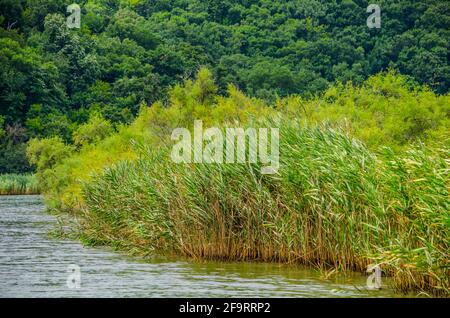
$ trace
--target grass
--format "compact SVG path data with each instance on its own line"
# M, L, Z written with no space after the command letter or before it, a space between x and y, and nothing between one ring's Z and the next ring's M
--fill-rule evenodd
M0 195L20 195L27 194L25 195L34 194L39 194L40 192L37 180L35 176L30 174L2 174L0 177Z
M303 127L298 122L285 120L280 128L280 169L278 175L261 175L259 165L231 164L212 164L178 165L171 163L166 149L141 149L141 158L136 161L123 161L96 176L84 186L85 208L85 239L91 243L113 245L128 249L139 249L145 254L153 251L174 253L200 259L231 260L253 260L298 263L324 268L334 268L341 271L354 270L364 272L370 263L380 264L386 273L394 277L395 287L402 291L420 291L449 295L450 208L448 148L429 149L422 145L413 148L400 158L387 148L383 154L375 155L360 142L337 130L326 127Z

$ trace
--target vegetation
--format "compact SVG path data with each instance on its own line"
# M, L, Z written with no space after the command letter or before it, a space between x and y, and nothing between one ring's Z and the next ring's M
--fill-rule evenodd
M156 102L151 108L143 107L137 119L131 125L119 127L118 132L87 144L38 172L50 203L57 207L75 209L83 216L83 240L90 244L106 244L143 253L158 252L178 253L198 258L295 262L316 266L334 267L341 270L365 270L369 263L381 264L385 272L394 277L396 287L403 291L416 290L448 295L450 289L448 268L450 227L449 126L448 95L439 96L427 89L410 83L404 77L392 72L371 77L361 87L339 84L330 88L320 96L308 99L292 96L276 100L272 108L263 100L246 96L234 86L229 86L227 96L218 96L211 73L206 69L201 69L195 81L188 80L170 90L168 107ZM171 133L174 127L192 127L193 119L202 119L205 125L264 127L280 127L280 171L275 175L261 175L258 165L173 164L170 159ZM27 153L33 158L36 154L31 143ZM412 112L400 111L412 107ZM46 144L46 139L35 142Z
M377 263L389 274L394 276L396 287L404 291L418 290L449 294L450 283L448 266L450 229L448 225L450 204L447 148L429 150L422 146L412 149L399 158L391 153L381 161L362 144L342 133L329 128L304 128L296 122L285 122L280 128L280 170L276 176L262 176L258 166L205 164L177 165L167 161L168 153L164 151L144 152L138 161L122 162L106 170L85 186L83 194L86 201L84 240L92 244L106 244L148 253L154 251L173 252L204 259L298 262L314 266L336 267L340 270L366 270L368 263Z
M382 0L377 2L382 8L382 28L370 29L366 26L368 0L331 1L313 0L157 0L76 0L81 7L81 29L69 29L66 24L66 8L73 0L0 0L0 125L6 134L0 134L0 173L32 171L34 167L25 160L25 142L32 138L61 137L65 142L73 143L72 134L95 113L99 113L115 127L122 123L130 123L139 111L141 103L148 105L165 98L170 87L195 74L201 66L207 66L217 79L219 94L226 94L230 82L250 96L273 102L278 98L296 94L307 98L320 93L336 82L360 84L370 76L391 67L419 83L428 85L434 93L447 94L450 83L448 59L449 41L449 5L444 1L435 0L417 1L408 0L392 1Z
M37 180L34 175L24 174L0 174L0 195L10 195L35 194L39 194L40 192Z
M380 0L383 27L371 30L366 25L368 1L270 0L81 0L81 29L68 29L65 9L73 0L0 0L0 174L36 171L36 176L1 176L1 191L35 191L36 179L50 206L82 215L83 224L82 240L92 244L106 244L146 253L153 251L182 254L200 258L294 262L343 270L364 270L369 263L381 264L386 274L393 276L396 288L450 296L449 270L450 214L450 96L449 41L449 4L442 1ZM276 175L261 175L257 164L216 165L212 164L174 165L169 158L171 132L176 127L191 127L198 118L205 126L232 127L268 126L280 128L280 169Z

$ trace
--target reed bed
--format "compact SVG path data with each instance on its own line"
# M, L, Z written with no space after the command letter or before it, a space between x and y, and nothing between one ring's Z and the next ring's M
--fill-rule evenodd
M40 192L37 179L34 175L30 174L0 174L0 195L22 195L39 194Z
M378 263L387 275L393 276L395 287L402 291L421 291L450 296L450 239L449 150L447 146L428 148L423 145L417 145L400 157L388 149L377 155L367 149L364 144L340 131L326 126L306 127L295 121L283 121L280 131L280 169L276 175L261 175L259 164L175 164L170 161L168 146L152 149L141 147L140 159L133 161L122 161L98 174L83 186L83 195L85 199L83 240L95 244L107 244L148 253L154 251L176 253L196 258L228 260L254 260L296 263L347 270L365 271L369 263ZM274 122L263 122L264 127L273 127Z

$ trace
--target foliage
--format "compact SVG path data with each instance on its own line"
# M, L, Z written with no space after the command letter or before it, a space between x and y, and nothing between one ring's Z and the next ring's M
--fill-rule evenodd
M0 128L0 174L6 173L12 171L16 173L23 173L29 171L31 168L26 160L25 155L26 144L24 142L26 139L25 129L19 124L7 125L6 123L5 128ZM2 119L0 116L0 124L2 124Z
M335 267L341 270L365 270L368 264L375 262L381 265L387 274L394 276L395 286L404 291L412 290L448 294L450 286L448 267L450 229L448 225L450 205L448 147L429 149L422 145L412 149L402 157L391 155L378 158L361 143L329 127L305 127L297 121L284 120L280 127L280 171L275 175L260 175L260 166L247 164L175 164L170 161L168 148L143 149L139 160L118 162L97 175L84 186L85 209L84 240L93 244L106 244L147 253L153 251L179 253L195 258L229 260L252 260L294 262L317 266ZM274 122L264 122L256 125L274 126Z
M84 223L83 241L95 244L106 244L148 252L152 250L174 252L196 257L241 260L272 260L322 266L332 266L342 270L364 270L370 262L380 263L388 274L393 276L397 288L404 290L426 290L435 293L448 293L448 245L449 177L448 173L449 133L448 95L439 96L427 89L419 87L394 72L376 75L360 86L337 84L318 97L304 98L293 96L277 99L273 108L262 100L246 96L233 85L228 86L227 96L217 95L217 88L208 69L201 69L194 81L187 79L183 85L175 85L169 92L168 105L158 102L149 107L142 105L139 115L132 124L119 126L117 132L93 143L82 143L76 152L64 152L60 159L47 164L46 154L41 165L35 140L29 144L30 161L37 164L42 188L51 205L82 212ZM216 165L212 164L176 165L169 158L171 131L178 127L192 128L194 119L201 119L205 126L236 127L249 126L280 127L280 169L277 175L261 175L258 165ZM66 149L61 140L53 140L50 144ZM357 135L362 141L350 136Z
M382 146L388 146L398 151L405 149L412 143L421 140L431 143L436 141L449 142L449 126L448 95L438 96L428 90L409 85L405 78L394 73L380 74L372 77L360 87L351 85L337 85L330 88L320 97L308 99L293 96L277 100L275 107L269 107L264 101L246 96L231 84L228 88L227 96L216 95L217 88L212 79L212 74L206 69L200 69L195 81L188 80L182 85L176 85L169 92L170 105L165 106L158 101L149 108L143 104L139 116L132 124L119 126L117 133L107 136L111 130L110 125L97 114L92 115L90 121L74 134L74 139L79 145L79 151L59 161L46 181L54 185L47 189L51 194L62 193L66 199L54 197L59 204L66 205L82 203L79 180L89 180L91 172L98 171L119 160L136 158L139 145L149 144L157 147L167 144L173 129L179 127L192 127L194 120L198 119L203 121L205 127L224 123L235 127L237 123L245 124L253 118L263 118L280 113L290 118L298 118L307 123L314 124L325 121L337 127L343 127L348 133L361 139L373 150L377 151ZM100 134L99 138L94 137L94 130ZM413 106L414 112L406 111ZM90 144L95 138L96 142Z
M0 174L0 195L12 195L35 194L39 194L40 192L37 179L34 175L24 174Z
M366 25L368 1L280 0L185 0L148 1L82 0L81 29L69 29L66 23L66 6L73 1L59 0L0 1L0 173L37 170L36 178L50 205L83 210L86 241L172 251L196 257L275 260L362 270L372 260L382 264L400 289L430 290L448 295L449 189L450 102L448 92L450 82L449 53L449 5L442 1L381 0L382 29L369 29ZM262 122L280 126L282 167L276 176L259 176L257 167L204 165L178 166L166 161L171 131L178 126L191 128L195 119L201 119L205 126L244 126Z
M71 151L70 147L64 144L61 138L55 137L40 139L33 139L29 141L27 149L27 155L31 163L36 165L38 170L45 170L51 168L63 159L70 155Z
M73 134L73 140L75 145L81 146L97 142L103 139L109 135L113 132L113 128L110 122L104 119L98 114L93 114L87 123L79 126Z
M406 77L391 71L386 73L372 76L361 85L356 86L351 83L343 84L339 83L326 90L323 95L312 99L303 99L297 96L291 97L277 101L277 109L298 118L306 118L308 122L319 123L325 121L344 127L354 136L364 141L372 150L382 146L388 146L398 150L419 140L425 141L442 140L450 142L448 132L450 125L450 95L437 95L428 89L411 83Z
M273 102L279 98L295 94L310 98L326 90L336 82L360 84L370 76L391 68L411 77L415 82L427 85L434 93L445 94L449 89L448 41L450 29L448 17L449 4L438 0L416 1L379 1L382 11L382 29L369 29L366 25L368 1L285 0L281 1L259 0L213 0L121 1L81 0L81 29L69 29L66 24L66 7L73 1L63 0L0 1L0 116L5 116L5 125L19 125L26 128L26 138L59 136L70 143L73 131L86 122L91 111L97 111L114 125L121 123L130 123L138 113L141 103L149 105L161 99L168 100L167 91L193 75L205 65L217 79L217 93L226 94L230 83L250 96ZM22 167L3 166L1 170L30 170L29 166L24 162ZM15 145L14 150L24 146Z

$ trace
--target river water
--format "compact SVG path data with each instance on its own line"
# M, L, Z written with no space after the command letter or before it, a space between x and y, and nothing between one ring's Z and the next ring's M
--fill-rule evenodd
M249 263L195 262L180 259L172 259L157 257L145 260L126 256L105 248L83 247L78 241L53 238L47 234L55 227L56 221L54 217L46 213L42 200L39 196L0 196L0 297L394 297L398 296L388 287L375 291L366 289L366 277L356 274L330 280L322 280L319 272L295 266L273 264ZM79 285L70 279L75 277ZM69 270L80 270L74 274Z

